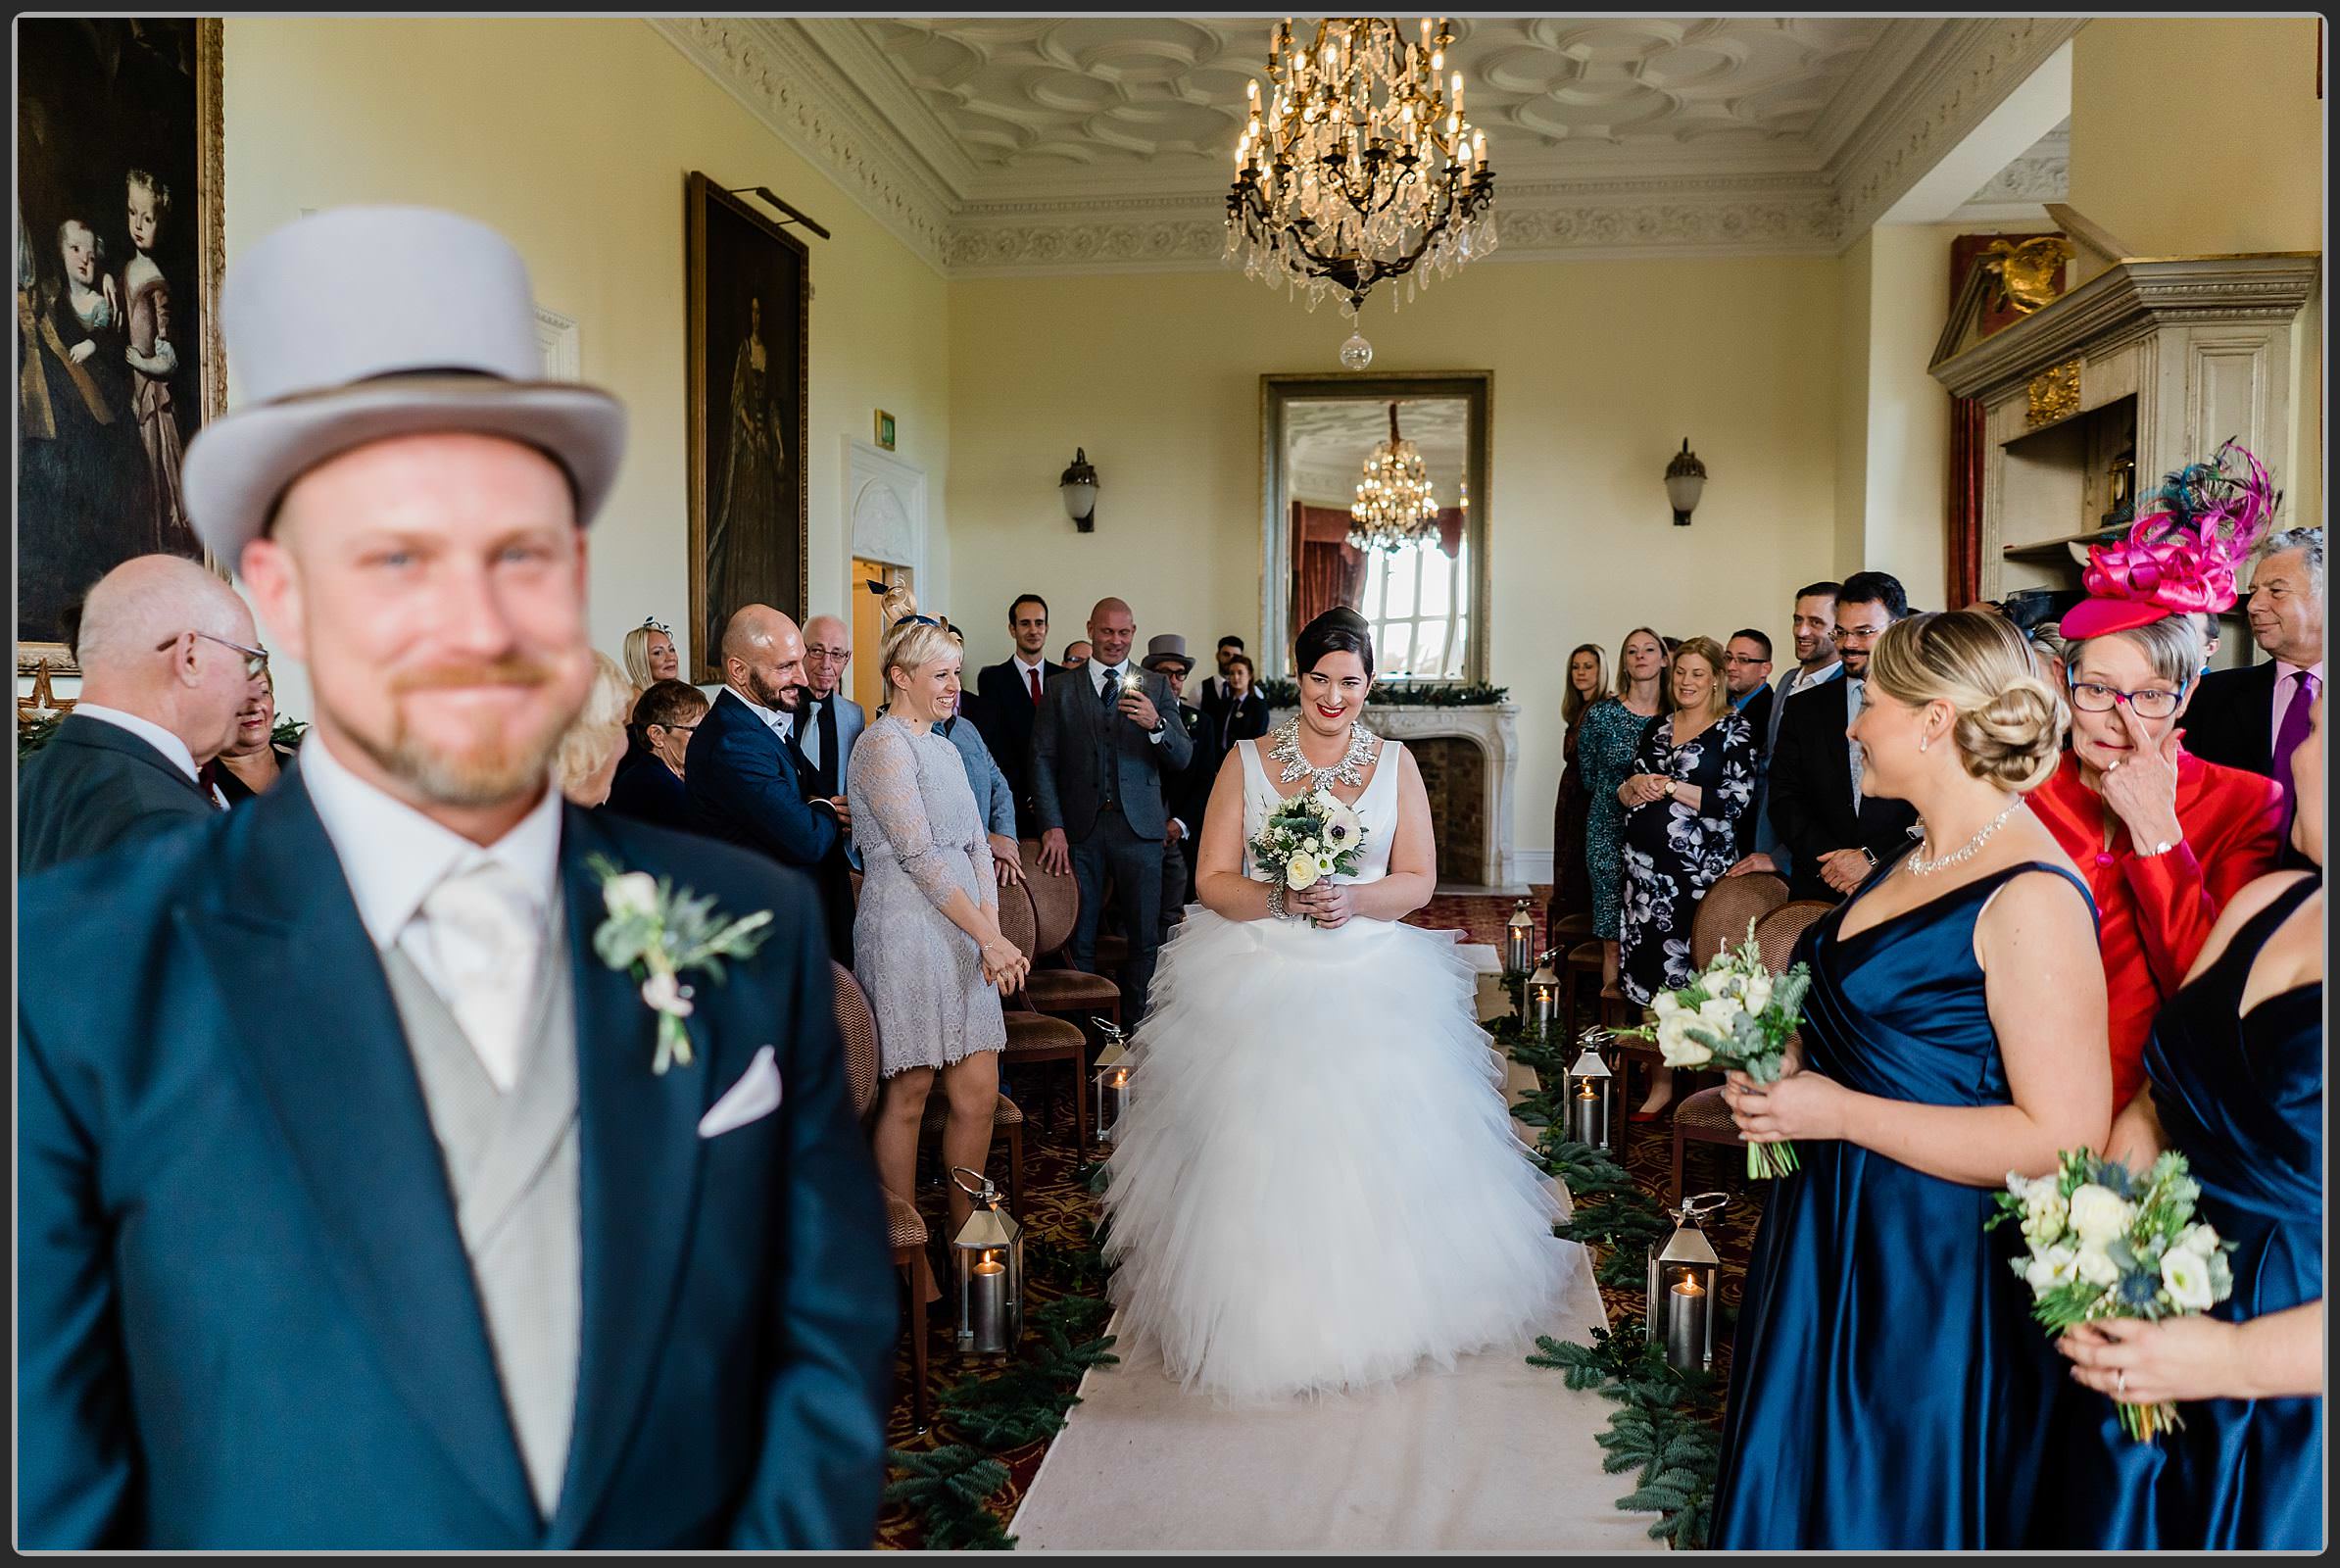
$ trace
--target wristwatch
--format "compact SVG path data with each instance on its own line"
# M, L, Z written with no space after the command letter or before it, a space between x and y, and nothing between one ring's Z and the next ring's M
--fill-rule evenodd
M1669 777L1664 787L1663 794L1666 799L1673 800L1678 796L1679 780Z

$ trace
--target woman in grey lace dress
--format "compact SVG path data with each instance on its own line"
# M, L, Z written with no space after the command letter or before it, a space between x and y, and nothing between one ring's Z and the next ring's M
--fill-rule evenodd
M914 1202L916 1152L925 1105L939 1079L950 1105L942 1149L949 1164L981 1170L991 1142L998 1093L998 1054L1006 1042L999 991L1019 986L1029 960L1000 932L993 856L959 752L932 724L955 711L961 663L959 644L938 624L915 617L902 620L888 634L880 657L891 703L855 744L847 789L854 839L865 868L854 926L855 975L873 1007L880 1035L884 1091L873 1146L880 1178L889 1191ZM950 1192L953 1229L963 1223L970 1205L954 1185Z

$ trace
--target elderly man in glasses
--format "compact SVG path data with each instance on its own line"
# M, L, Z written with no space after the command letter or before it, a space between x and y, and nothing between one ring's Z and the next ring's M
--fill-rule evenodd
M190 560L167 554L132 558L104 576L87 595L76 646L83 678L77 706L23 771L19 805L20 875L91 856L140 836L207 817L225 804L199 780L201 769L232 742L254 679L268 666L248 607L224 581Z

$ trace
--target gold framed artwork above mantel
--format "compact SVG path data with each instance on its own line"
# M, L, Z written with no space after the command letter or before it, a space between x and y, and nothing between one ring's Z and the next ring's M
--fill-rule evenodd
M17 666L20 675L78 675L67 633L77 601L97 579L129 557L163 550L200 560L225 577L232 564L213 558L194 536L177 492L178 460L203 423L226 409L226 356L215 310L224 266L223 23L216 18L24 18L18 23L18 316L23 356L19 389Z

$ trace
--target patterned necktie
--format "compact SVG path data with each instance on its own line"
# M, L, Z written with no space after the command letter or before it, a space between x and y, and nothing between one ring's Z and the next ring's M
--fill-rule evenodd
M1847 738L1853 806L1857 814L1862 803L1863 756L1861 746ZM1865 679L1848 677L1848 725L1860 716L1865 686Z
M2295 806L2292 764L2293 755L2306 738L2309 727L2310 711L2316 696L2316 677L2310 671L2302 670L2295 673L2293 694L2285 710L2274 743L2271 773L2282 789L2287 822Z
M1120 682L1116 671L1109 666L1104 672L1099 690L1100 705L1109 717L1118 703L1120 692Z
M483 860L445 878L425 897L418 911L437 970L431 977L499 1090L509 1091L517 1081L535 969L543 940L539 911L519 876L498 860Z

